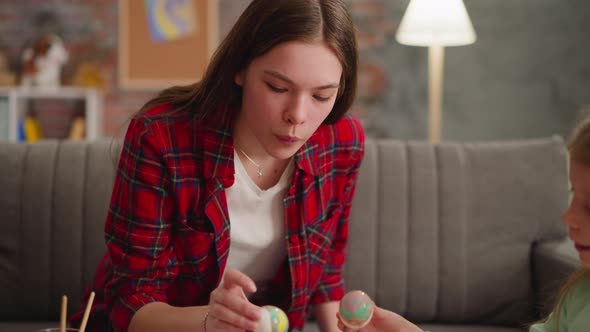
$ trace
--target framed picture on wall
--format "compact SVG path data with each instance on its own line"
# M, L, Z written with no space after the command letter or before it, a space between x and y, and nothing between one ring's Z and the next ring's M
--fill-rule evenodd
M157 90L175 85L184 85L194 83L200 80L211 56L218 44L218 0L119 0L119 84L121 88L128 89Z

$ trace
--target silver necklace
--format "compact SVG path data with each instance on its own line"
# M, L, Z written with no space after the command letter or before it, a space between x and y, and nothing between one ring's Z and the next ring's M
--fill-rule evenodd
M258 177L261 177L263 175L262 170L262 166L259 164L253 161L253 159L252 159L236 144L237 149L247 158L249 162L250 162L255 166L257 167L257 171Z

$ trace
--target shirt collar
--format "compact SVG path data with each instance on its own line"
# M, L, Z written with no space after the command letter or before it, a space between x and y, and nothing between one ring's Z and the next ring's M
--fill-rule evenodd
M234 181L234 167L233 163L234 153L233 155L234 147L232 133L233 121L235 117L235 113L228 110L207 115L203 120L197 122L196 135L194 135L195 139L195 145L199 147L200 152L199 154L202 159L203 171L204 178L209 179L220 179L224 187L230 187Z
M319 174L320 170L319 155L319 147L322 140L322 132L318 129L297 152L294 157L295 159L295 165L301 170L309 174L314 176Z

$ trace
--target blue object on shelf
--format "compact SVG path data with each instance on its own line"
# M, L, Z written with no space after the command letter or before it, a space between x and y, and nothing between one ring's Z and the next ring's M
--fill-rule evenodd
M26 141L26 138L24 124L24 119L19 119L18 124L17 137L17 141L23 142Z

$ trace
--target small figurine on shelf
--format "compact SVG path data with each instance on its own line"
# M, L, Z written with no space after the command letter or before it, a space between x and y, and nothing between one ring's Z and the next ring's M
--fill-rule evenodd
M78 86L91 87L104 89L106 86L106 81L101 71L100 66L98 61L94 60L88 60L80 63L77 68L74 75L73 83Z
M67 62L69 55L60 38L57 35L49 33L42 36L30 47L25 50L22 57L23 63L23 76L21 81L21 85L25 86L56 87L60 85L60 76L62 66Z
M69 136L68 134L69 139L76 140L83 140L85 137L85 120L83 112L79 112L73 119L70 127Z

